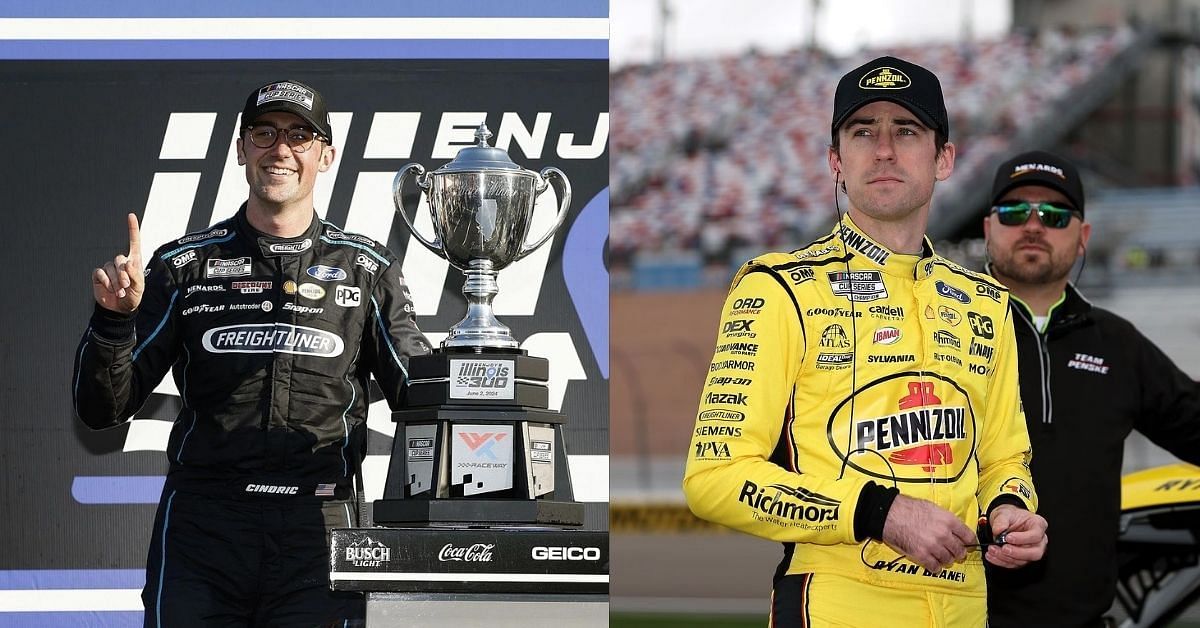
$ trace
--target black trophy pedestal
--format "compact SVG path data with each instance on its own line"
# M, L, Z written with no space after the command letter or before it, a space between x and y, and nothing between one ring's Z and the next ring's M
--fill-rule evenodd
M607 532L523 527L480 529L456 528L384 528L334 529L331 534L330 583L335 591L367 591L367 626L413 627L444 626L482 626L509 628L576 626L601 628L608 625L608 589L609 556Z
M582 525L584 506L574 500L563 435L564 415L548 410L548 361L515 349L445 349L410 359L409 409L392 413L396 426L391 460L382 498L374 503L372 520L378 525L407 526Z

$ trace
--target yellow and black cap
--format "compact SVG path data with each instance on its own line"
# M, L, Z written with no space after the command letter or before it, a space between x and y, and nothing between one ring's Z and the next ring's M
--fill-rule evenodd
M256 89L249 94L241 115L241 126L245 127L251 124L261 115L272 112L287 112L298 116L310 124L316 133L327 140L328 144L332 145L333 139L329 115L324 98L317 90L301 82L292 80L270 82Z
M842 77L836 88L831 133L835 138L840 127L854 111L869 103L882 100L896 103L911 111L926 126L949 137L949 120L939 80L933 73L923 67L895 57L885 56L873 60L850 71Z
M1074 165L1063 157L1046 151L1035 150L1019 154L1001 164L996 171L992 188L991 199L993 206L1010 191L1020 187L1037 185L1056 190L1064 195L1075 209L1082 213L1084 209L1084 191L1078 171Z

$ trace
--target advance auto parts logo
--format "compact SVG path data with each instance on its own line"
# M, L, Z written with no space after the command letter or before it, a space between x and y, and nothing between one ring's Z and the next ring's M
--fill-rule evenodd
M894 374L871 382L840 403L831 414L827 428L827 439L834 453L851 467L868 476L886 481L948 483L957 481L973 459L977 438L975 418L966 392L954 381L938 374L910 372ZM855 416L850 415L851 400L855 398Z
M318 329L282 323L223 326L207 330L202 337L203 347L211 353L287 353L331 358L341 355L344 349L344 342L342 338L330 332Z

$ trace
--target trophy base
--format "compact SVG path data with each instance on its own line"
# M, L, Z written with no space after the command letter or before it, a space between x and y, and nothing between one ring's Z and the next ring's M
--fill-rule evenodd
M473 406L494 406L501 405L545 409L549 402L549 363L547 359L528 355L524 350L487 347L452 347L435 349L432 354L411 357L409 363L410 384L407 403L411 407L460 405Z
M376 524L395 526L435 527L442 526L492 526L513 524L559 526L579 526L583 524L584 509L582 503L547 500L470 499L383 499L373 502L373 519Z

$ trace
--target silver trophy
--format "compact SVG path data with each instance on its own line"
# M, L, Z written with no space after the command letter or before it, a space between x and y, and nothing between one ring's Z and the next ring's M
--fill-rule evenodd
M462 290L468 302L467 315L451 328L441 347L470 347L515 348L518 344L507 326L498 321L493 312L492 301L498 292L497 275L500 270L530 254L550 239L564 222L571 199L571 186L566 176L557 168L547 167L538 172L524 169L513 162L505 151L487 144L491 134L484 123L475 132L477 145L463 148L452 161L430 173L418 163L407 164L398 171L393 182L393 198L396 209L417 241L467 275ZM415 171L417 186L427 195L435 236L432 242L418 233L402 202L402 188L406 178ZM525 244L534 210L535 201L556 179L559 183L560 206L554 225L531 245Z

